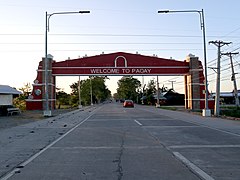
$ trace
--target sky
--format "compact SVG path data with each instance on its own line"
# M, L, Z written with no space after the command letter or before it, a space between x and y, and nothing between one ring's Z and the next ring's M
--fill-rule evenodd
M217 67L217 47L207 42L219 40L225 42L232 42L231 44L221 47L221 52L238 52L240 48L240 2L233 0L224 1L214 0L203 0L199 1L187 0L129 0L123 0L119 1L109 0L53 0L49 1L45 0L38 1L34 0L0 0L0 80L0 84L5 85L9 85L16 88L21 88L27 83L32 84L36 77L38 64L45 55L45 18L46 13L66 12L70 11L89 10L91 14L55 15L50 18L50 30L48 34L48 53L54 56L54 60L61 61L68 59L75 59L80 57L97 55L103 52L106 54L116 52L138 53L144 55L156 55L162 58L172 58L183 62L189 54L197 55L204 65L203 54L203 38L200 23L199 13L180 13L158 14L157 10L204 10L204 16L206 32L207 62L207 66L209 89L210 92L215 92L216 78L216 73L213 69ZM229 57L221 56L221 91L228 92L233 91L233 83L231 80L232 71L230 65ZM171 88L172 84L176 92L184 92L183 76L159 76L159 83L161 88L163 86ZM57 77L57 86L66 92L70 93L70 85L78 80L78 77ZM240 90L240 60L239 55L234 55L233 60L237 81L237 85ZM110 76L106 83L112 93L116 92L117 82L120 76L115 77ZM151 79L156 80L156 77L135 77L145 84ZM82 80L88 77L81 77Z

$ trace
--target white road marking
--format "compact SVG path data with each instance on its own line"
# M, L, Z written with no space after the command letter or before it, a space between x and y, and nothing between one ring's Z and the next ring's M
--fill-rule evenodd
M172 149L176 149L191 148L240 148L240 145L175 145L173 146L169 146L168 148Z
M163 125L165 126L157 125L152 126L154 125L148 125L150 126L146 125L143 127L150 128L156 128L160 129L171 128L195 128L199 126L173 126L171 125L167 126Z
M194 172L199 176L200 176L201 179L208 180L214 180L214 178L213 178L206 173L194 164L191 162L178 152L173 152L174 155L187 166Z
M35 159L39 156L44 152L50 148L55 144L66 136L74 130L81 125L91 117L94 113L93 112L97 109L94 109L89 116L75 126L64 134L50 144L37 153L30 157L30 158L19 165L17 166L20 167L24 167ZM23 168L14 168L13 170L8 173L3 177L0 180L7 180L12 177L15 173L20 171Z
M135 120L134 120L138 125L142 126L142 125L139 121Z
M117 149L121 148L119 146L113 147L109 146L108 148L108 146L104 146L90 147L58 147L54 146L56 147L52 147L49 149L64 150L73 150L71 149L75 150L73 149L87 150L91 150L106 149ZM163 146L124 146L124 149L156 149L163 148Z

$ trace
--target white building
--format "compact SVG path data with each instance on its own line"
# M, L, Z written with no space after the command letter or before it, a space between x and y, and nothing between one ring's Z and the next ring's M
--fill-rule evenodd
M22 94L21 92L7 85L0 85L0 106L11 105L13 105L13 99L14 95L17 95Z
M223 104L235 104L235 96L233 91L231 92L220 92L220 103ZM211 94L214 99L215 99L216 93L213 93ZM240 90L238 90L238 97L240 101Z

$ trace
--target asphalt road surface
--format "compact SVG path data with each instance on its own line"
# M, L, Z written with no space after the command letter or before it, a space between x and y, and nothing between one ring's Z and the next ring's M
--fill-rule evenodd
M210 117L203 117L183 112L169 111L152 107L136 105L135 108L123 108L122 104L114 103L100 105L83 111L78 110L58 116L5 129L0 129L0 141L1 145L0 150L0 174L1 180L5 180L9 179L14 180L82 180L157 180L196 180L201 179L240 180L240 122Z

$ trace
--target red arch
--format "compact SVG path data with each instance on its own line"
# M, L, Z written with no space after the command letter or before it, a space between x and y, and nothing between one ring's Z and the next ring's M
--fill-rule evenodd
M189 60L179 61L171 59L160 58L155 56L147 56L138 54L134 54L122 52L117 52L115 53L98 55L94 56L68 60L58 62L50 59L48 67L49 67L49 87L50 107L54 107L55 97L55 76L77 76L84 75L88 76L95 75L95 76L100 75L131 75L138 76L169 75L184 75L185 77L185 91L186 99L190 99L190 103L186 103L186 108L192 107L192 101L200 101L196 103L199 108L202 109L204 108L204 78L202 65L198 58L194 57L189 57ZM44 95L44 69L42 61L39 64L37 77L33 86L33 91L31 97L27 102L27 109L43 109ZM188 82L186 76L192 76L193 72L198 78L198 80L193 82L192 81ZM197 92L195 89L192 91L192 87L186 84L189 84L195 88L197 84L198 87ZM189 94L190 90L191 91L195 94ZM39 94L40 90L43 93ZM193 96L195 99L191 99Z
M189 73L189 63L183 61L179 61L161 58L156 57L152 56L145 56L137 54L133 54L121 52L116 53L99 55L95 56L79 58L78 59L68 60L60 62L52 62L52 76L77 75L150 75L148 76L160 74L165 75L183 75ZM124 64L119 66L116 61L124 59Z

